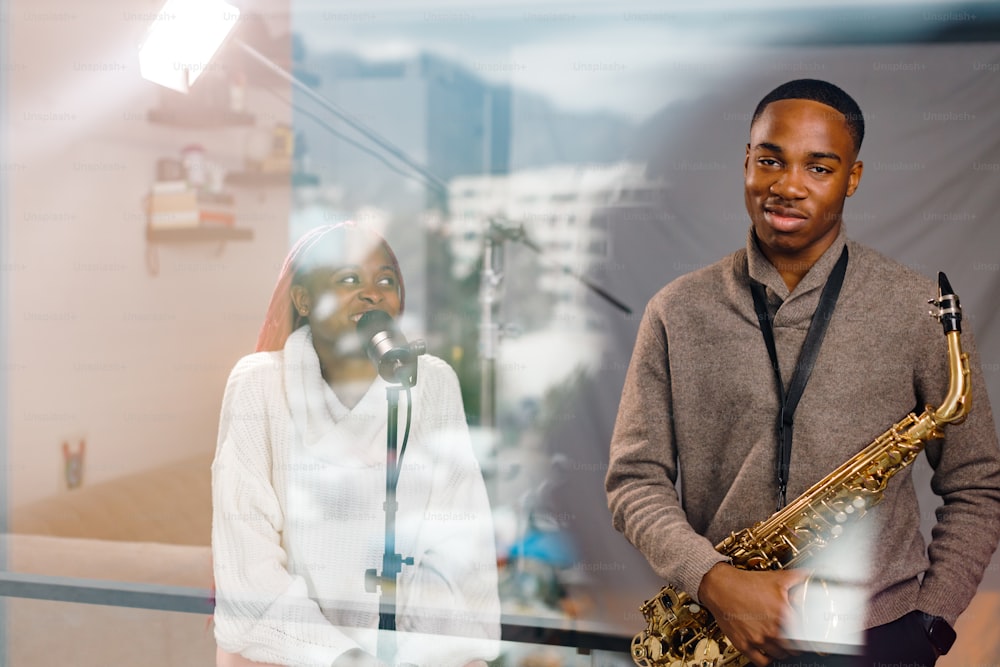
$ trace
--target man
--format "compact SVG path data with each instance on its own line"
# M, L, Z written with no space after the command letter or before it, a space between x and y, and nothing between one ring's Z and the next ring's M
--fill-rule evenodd
M782 622L793 616L805 573L796 570L749 572L731 566L713 546L731 533L769 517L786 497L789 503L908 413L939 404L949 385L946 345L940 324L927 315L927 299L937 294L934 282L846 237L842 217L844 202L859 188L864 164L856 159L864 136L864 119L855 101L838 87L824 81L798 80L777 87L760 102L752 118L745 160L745 203L751 222L746 248L667 285L647 304L625 382L612 442L606 486L614 524L645 556L657 573L707 607L732 643L755 664L857 664L890 663L931 664L949 648L948 632L973 595L1000 537L1000 448L971 335L963 333L963 344L972 361L973 412L962 425L947 425L945 439L927 442L926 455L934 471L931 487L943 500L930 545L924 546L911 467L892 477L884 497L858 524L869 526L867 548L847 554L867 585L864 658L834 658L802 653L783 635ZM790 393L804 343L814 319L827 323L793 416L779 431L781 398ZM771 322L780 388L761 326ZM823 292L832 290L834 299L814 318ZM791 453L783 466L777 452L782 446ZM827 285L843 280L838 293Z

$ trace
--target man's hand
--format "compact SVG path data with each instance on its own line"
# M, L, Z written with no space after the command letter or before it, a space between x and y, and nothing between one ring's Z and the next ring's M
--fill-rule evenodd
M794 654L781 633L783 620L791 613L790 590L807 579L808 573L800 570L785 570L758 572L741 570L724 563L718 563L702 578L697 597L713 615L720 628L738 650L759 667L763 667L775 659L782 659Z

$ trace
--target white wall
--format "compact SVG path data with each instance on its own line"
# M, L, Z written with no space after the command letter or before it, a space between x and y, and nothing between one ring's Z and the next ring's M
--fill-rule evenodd
M186 130L150 124L145 113L158 104L160 90L139 77L136 47L158 3L139 0L104 0L98 5L20 0L9 3L8 119L10 144L4 173L8 186L8 243L3 253L10 298L4 305L8 326L9 502L13 506L62 490L62 441L86 437L85 485L214 449L218 413L226 377L235 360L251 350L287 245L289 188L234 189L238 225L255 230L250 242L165 244L158 246L159 276L149 274L142 201L154 177L157 157L176 156L183 145L197 141L230 167L240 168L248 129ZM247 105L263 125L291 119L290 111L272 95L252 89Z

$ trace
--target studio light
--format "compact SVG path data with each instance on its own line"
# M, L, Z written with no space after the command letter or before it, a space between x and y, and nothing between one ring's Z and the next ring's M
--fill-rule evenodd
M221 0L167 0L151 25L139 50L139 64L141 76L150 81L185 94L199 77L211 67L212 59L238 22L240 15L239 9Z

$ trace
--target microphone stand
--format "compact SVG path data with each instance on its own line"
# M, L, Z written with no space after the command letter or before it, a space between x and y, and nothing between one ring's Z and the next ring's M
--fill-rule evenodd
M500 294L503 278L505 231L491 220L484 239L483 260L479 295L481 319L479 329L479 346L481 369L480 402L480 425L486 429L492 429L495 425L495 375L497 350L501 333L501 326L498 321Z
M495 427L495 407L496 365L497 349L505 327L499 322L499 305L504 272L504 241L519 242L544 258L544 251L535 243L528 239L523 224L516 228L502 224L506 220L490 218L484 238L483 258L479 298L480 304L479 347L481 368L480 413L482 426L488 428ZM631 308L602 288L565 265L558 265L562 272L572 277L625 314L632 314Z
M396 515L399 506L396 497L400 467L397 455L398 443L398 416L399 394L402 385L389 385L386 389L387 397L386 499L383 506L385 513L385 537L381 574L373 568L365 572L365 587L367 592L379 591L379 630L377 646L377 657L384 664L393 664L396 651L395 631L396 627L396 590L403 565L414 565L413 557L404 557L396 551Z
M403 565L414 565L413 556L403 557L396 549L396 515L398 510L397 491L402 454L398 454L398 427L399 393L404 387L407 391L408 403L407 429L404 438L404 454L412 412L412 398L409 391L417 382L417 357L426 351L425 343L421 340L408 345L410 358L407 362L403 357L385 354L381 357L373 356L370 349L369 354L381 377L390 383L386 386L387 408L386 485L385 501L383 507L385 514L385 536L381 572L373 568L365 571L365 590L370 593L379 592L379 630L377 644L377 657L384 665L394 664L396 649L396 592ZM390 353L398 352L394 348Z

